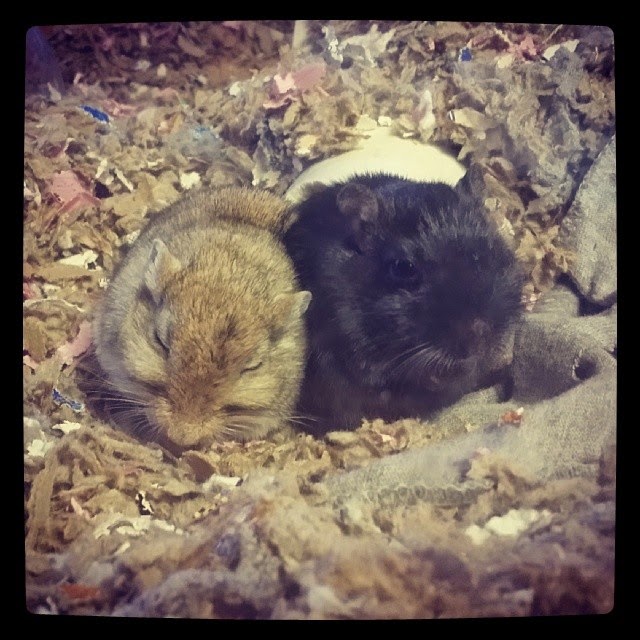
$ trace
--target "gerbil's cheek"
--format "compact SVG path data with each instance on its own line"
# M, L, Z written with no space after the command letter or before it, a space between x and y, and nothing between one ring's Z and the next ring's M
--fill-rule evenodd
M166 378L165 361L150 345L145 342L138 342L136 348L130 349L124 353L124 358L128 369L133 373L135 378L146 385L161 388L166 384Z
M118 347L121 351L126 368L134 379L142 384L161 388L166 382L166 370L165 361L160 351L151 340L149 333L154 323L153 315L145 304L140 302L135 304L130 315L125 318L119 339Z
M450 369L442 372L427 372L423 379L423 384L424 388L430 391L438 393L453 394L465 393L470 391L476 387L479 377L479 370L478 361L471 357L470 359L459 361Z

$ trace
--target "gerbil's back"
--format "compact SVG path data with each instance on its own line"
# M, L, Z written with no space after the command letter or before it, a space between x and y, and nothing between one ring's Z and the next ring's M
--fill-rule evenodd
M161 237L168 232L174 232L180 229L215 225L222 219L234 224L242 224L267 230L277 237L281 236L293 220L292 208L285 200L266 191L240 187L224 187L217 189L202 189L188 193L181 199L154 217L150 223L153 228L153 232Z

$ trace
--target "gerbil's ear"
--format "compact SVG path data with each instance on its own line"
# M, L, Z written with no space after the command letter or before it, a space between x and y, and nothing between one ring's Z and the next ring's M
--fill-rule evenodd
M466 200L478 204L484 203L486 188L484 178L484 172L478 164L472 164L465 174L455 186L454 189L458 194L461 200Z
M308 308L312 298L312 293L309 291L302 291L292 295L294 298L294 312L298 317L302 317Z
M377 217L379 209L378 201L374 192L364 185L353 182L345 185L337 194L337 205L339 210L346 215L364 222L373 222Z
M287 328L291 325L297 323L306 311L312 298L311 292L307 291L302 291L295 293L280 294L274 298L274 305L277 311L278 316L282 321L283 328Z
M300 189L300 196L298 199L299 201L303 201L307 199L312 195L319 192L326 190L327 186L325 183L318 181L314 181L302 185Z
M379 202L374 192L364 185L353 182L345 185L338 193L336 198L338 210L348 218L353 234L349 241L354 244L355 248L361 252L366 249L369 238L369 233L379 213Z
M159 239L155 239L152 246L146 268L144 278L144 283L150 292L155 303L159 303L162 291L167 280L172 274L180 270L182 264L171 253L165 243Z

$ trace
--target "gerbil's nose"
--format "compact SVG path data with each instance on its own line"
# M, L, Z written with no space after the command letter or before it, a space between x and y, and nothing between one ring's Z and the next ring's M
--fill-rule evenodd
M481 346L489 333L490 329L488 322L480 318L475 318L470 321L461 322L456 328L457 342L459 349L459 355L464 358L470 357L478 352Z
M470 332L477 340L482 341L488 333L490 328L488 322L479 318L474 318L470 324Z

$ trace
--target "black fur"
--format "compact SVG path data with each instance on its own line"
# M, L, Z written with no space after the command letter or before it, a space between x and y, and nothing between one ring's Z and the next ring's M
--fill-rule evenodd
M477 385L489 350L499 343L519 313L523 277L512 252L486 218L480 205L471 197L467 179L454 189L442 183L420 183L383 174L353 176L351 180L310 192L299 208L299 217L286 234L285 243L295 265L302 288L314 294L306 316L310 352L298 411L317 419L318 430L359 427L362 417L392 419L423 416L453 401Z

